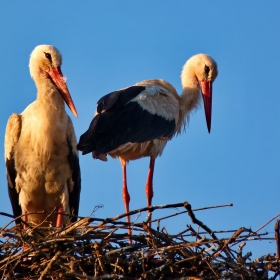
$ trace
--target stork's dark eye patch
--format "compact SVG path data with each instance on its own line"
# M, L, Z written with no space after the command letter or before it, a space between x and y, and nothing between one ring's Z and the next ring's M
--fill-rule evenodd
M45 51L45 55L46 57L50 62L51 64L52 62L52 58L50 53L46 53Z
M210 71L210 69L206 64L205 67L205 71L206 75L208 75Z

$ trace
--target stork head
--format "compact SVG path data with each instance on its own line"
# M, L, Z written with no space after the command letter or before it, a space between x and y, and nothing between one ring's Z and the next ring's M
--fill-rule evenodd
M77 112L69 91L66 83L66 79L63 75L60 68L62 64L62 56L58 49L53 46L49 45L38 45L33 51L30 56L30 60L29 65L31 77L35 80L36 84L40 78L46 79L46 78L50 80L57 88L60 94L67 105L76 117L78 116Z
M198 54L191 57L186 63L183 68L182 75L181 75L183 87L189 83L185 80L190 79L197 84L193 86L201 90L202 95L204 104L205 114L208 131L210 134L211 126L212 99L212 84L216 78L218 74L218 69L217 64L214 59L209 56L205 54Z

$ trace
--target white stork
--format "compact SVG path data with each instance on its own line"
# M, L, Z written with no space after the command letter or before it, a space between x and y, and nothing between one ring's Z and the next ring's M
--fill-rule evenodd
M107 94L98 101L97 111L87 131L81 136L77 148L85 154L92 152L93 157L106 161L106 156L107 152L113 158L119 157L122 166L123 178L123 199L125 206L125 210L129 212L129 204L130 198L127 187L126 172L126 166L129 161L145 157L150 157L150 163L146 187L147 203L150 207L153 195L153 176L155 159L161 155L166 144L173 136L180 133L184 129L190 113L193 109L198 108L201 90L203 98L207 125L209 133L211 128L212 84L218 75L217 64L210 56L203 54L199 54L190 58L183 67L181 78L183 88L183 92L180 97L174 87L169 83L161 79L146 80L129 87ZM129 216L126 221L130 222Z
M64 101L77 118L77 112L73 102L60 68L62 61L61 53L54 47L49 45L38 45L31 54L29 66L31 76L34 80L37 87L37 100L32 103L20 114L12 114L8 120L5 137L5 155L8 184L8 190L13 210L14 216L24 215L30 212L45 212L41 214L32 214L24 216L24 220L32 224L46 226L50 225L59 227L69 221L69 216L51 213L54 212L78 215L79 201L81 185L79 161L76 146L76 138L72 122L65 110ZM75 217L70 221L76 221Z

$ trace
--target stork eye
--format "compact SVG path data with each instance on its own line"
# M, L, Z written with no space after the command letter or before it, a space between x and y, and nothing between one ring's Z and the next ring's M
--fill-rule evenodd
M209 71L210 73L210 68L206 65L205 66L205 72L208 77Z
M52 58L50 53L45 53L46 58L50 61L51 64L52 62Z

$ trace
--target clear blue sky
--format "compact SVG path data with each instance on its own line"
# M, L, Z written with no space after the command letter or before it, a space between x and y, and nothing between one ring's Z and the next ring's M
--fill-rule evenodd
M95 110L98 99L109 92L131 85L144 79L163 78L171 83L181 93L180 74L182 66L190 56L202 52L210 55L218 62L219 74L213 86L212 132L208 135L203 108L192 114L187 131L168 143L162 157L157 159L154 180L154 205L189 201L194 208L233 202L234 207L196 213L198 217L213 230L224 229L236 229L242 226L256 229L279 212L280 151L279 147L280 131L280 91L278 83L280 74L280 3L276 1L263 2L253 1L85 1L0 1L0 54L1 58L0 77L0 92L1 110L0 127L3 142L6 124L9 116L15 112L19 113L36 98L36 89L28 70L29 56L34 47L40 44L53 44L63 53L62 70L79 114L78 120L68 111L74 123L77 139L87 129ZM95 216L104 219L124 212L121 194L122 182L120 161L111 159L106 163L93 159L88 155L80 157L82 176L82 190L80 208L80 215L89 215L96 205L103 204L104 208L97 211ZM146 206L145 185L149 160L147 158L128 163L128 185L131 196L131 210ZM1 202L0 211L12 213L7 191L4 158L0 166ZM258 242L253 245L249 243L243 250L253 250L256 256L275 251L275 243ZM186 214L171 222L165 222L168 231L174 233L184 229L191 222ZM4 226L9 220L0 216L0 226ZM274 222L264 229L273 233ZM177 210L159 212L160 216ZM4 154L2 143L0 153ZM145 213L140 220L145 218Z

